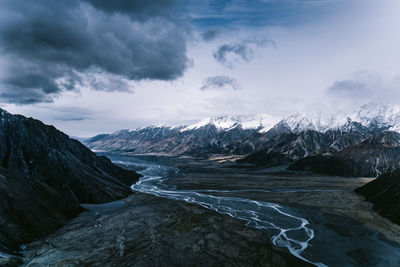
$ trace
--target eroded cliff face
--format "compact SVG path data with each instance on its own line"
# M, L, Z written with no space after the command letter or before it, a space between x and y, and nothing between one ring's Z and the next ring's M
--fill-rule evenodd
M130 185L136 182L139 177L137 173L123 169L115 165L107 158L98 156L76 140L71 139L66 135L51 126L46 125L39 121L18 115L13 115L0 109L0 246L16 249L19 244L31 241L51 232L65 224L70 219L78 214L83 210L79 203L101 203L118 199L128 196L131 192Z

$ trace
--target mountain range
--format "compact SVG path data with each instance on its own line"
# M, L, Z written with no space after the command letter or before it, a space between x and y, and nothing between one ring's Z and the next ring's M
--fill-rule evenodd
M222 117L206 119L192 125L169 126L165 125L151 126L130 130L121 130L111 134L103 134L84 140L85 144L94 151L121 152L127 152L137 154L159 154L173 156L206 156L211 154L238 155L242 157L239 161L268 167L276 165L289 164L302 160L301 164L295 164L290 167L296 169L307 169L319 171L321 168L312 165L316 164L320 167L322 161L330 162L344 156L344 154L368 149L382 134L387 138L391 135L394 139L400 130L400 107L381 102L374 102L363 106L349 115L342 115L326 116L315 114L295 114L281 120L265 115L233 117ZM388 169L384 161L376 163L378 155L369 153L370 159L368 165L361 174L368 176L374 176ZM361 173L347 170L340 174L351 176ZM381 144L382 149L386 149L387 144L396 149L397 143ZM385 156L385 161L390 161L392 155L389 151ZM326 173L330 170L321 170Z

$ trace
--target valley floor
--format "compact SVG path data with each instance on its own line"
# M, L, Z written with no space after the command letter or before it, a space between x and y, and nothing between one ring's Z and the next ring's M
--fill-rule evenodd
M140 193L136 193L124 200L108 204L86 206L90 211L84 212L65 226L47 238L30 244L24 251L25 265L32 266L52 265L129 266L187 266L191 265L258 266L298 266L307 264L289 254L286 250L273 247L269 235L262 231L246 227L242 221L184 202L164 199ZM237 166L230 163L221 163L217 161L169 158L165 157L143 157L147 160L175 167L181 171L169 176L167 183L178 190L192 190L213 195L237 197L277 203L292 208L294 213L308 220L315 233L306 254L329 266L398 266L400 259L400 227L374 213L371 205L353 190L367 182L372 178L348 178L316 175L311 173L287 171L283 168L257 169ZM118 161L121 157L110 155L113 160Z

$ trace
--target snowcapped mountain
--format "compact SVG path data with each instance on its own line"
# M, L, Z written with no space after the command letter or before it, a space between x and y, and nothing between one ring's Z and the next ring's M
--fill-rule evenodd
M85 140L85 144L93 150L112 151L125 151L140 154L149 153L175 155L237 154L243 155L258 152L252 158L256 161L264 162L273 155L279 155L281 162L287 161L291 162L316 153L333 153L362 142L374 135L387 130L400 132L400 107L381 102L374 102L361 107L351 114L335 114L331 116L322 113L304 114L297 113L280 120L274 117L263 114L259 115L233 117L229 116L205 119L193 124L186 125L170 126L164 124L139 128L131 130L123 130L110 134L104 134Z
M389 104L383 101L375 101L362 106L350 114L340 113L331 115L324 113L295 113L283 119L273 116L265 114L238 116L223 116L212 118L206 118L192 124L187 124L171 126L164 124L154 125L128 130L134 132L145 130L163 129L178 130L181 132L196 130L206 126L214 126L219 131L229 131L236 127L240 127L245 130L257 130L261 133L265 133L275 127L285 128L286 131L297 133L309 130L323 133L330 130L335 130L350 131L354 130L354 125L357 125L369 128L373 127L376 128L400 132L400 106Z
M171 126L164 123L157 125L153 125L127 130L130 132L135 132L145 130L165 128L164 129L178 130L181 132L196 130L206 126L213 126L219 131L227 131L231 130L236 127L240 127L245 130L250 130L248 129L257 130L263 132L267 131L275 125L279 120L278 118L265 114L257 114L259 115L233 116L221 116L213 118L206 118L199 121L191 124L187 124L177 125ZM127 131L125 130L121 130L112 134L117 134L121 131Z

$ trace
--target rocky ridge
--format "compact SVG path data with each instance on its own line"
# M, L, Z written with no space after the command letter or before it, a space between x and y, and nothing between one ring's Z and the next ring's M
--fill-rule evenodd
M32 241L56 230L82 211L81 203L102 203L123 198L131 194L130 185L136 182L139 177L137 173L123 169L113 164L108 158L98 156L76 140L72 139L52 126L48 126L37 120L17 115L13 115L0 109L0 251L11 253L24 243Z

